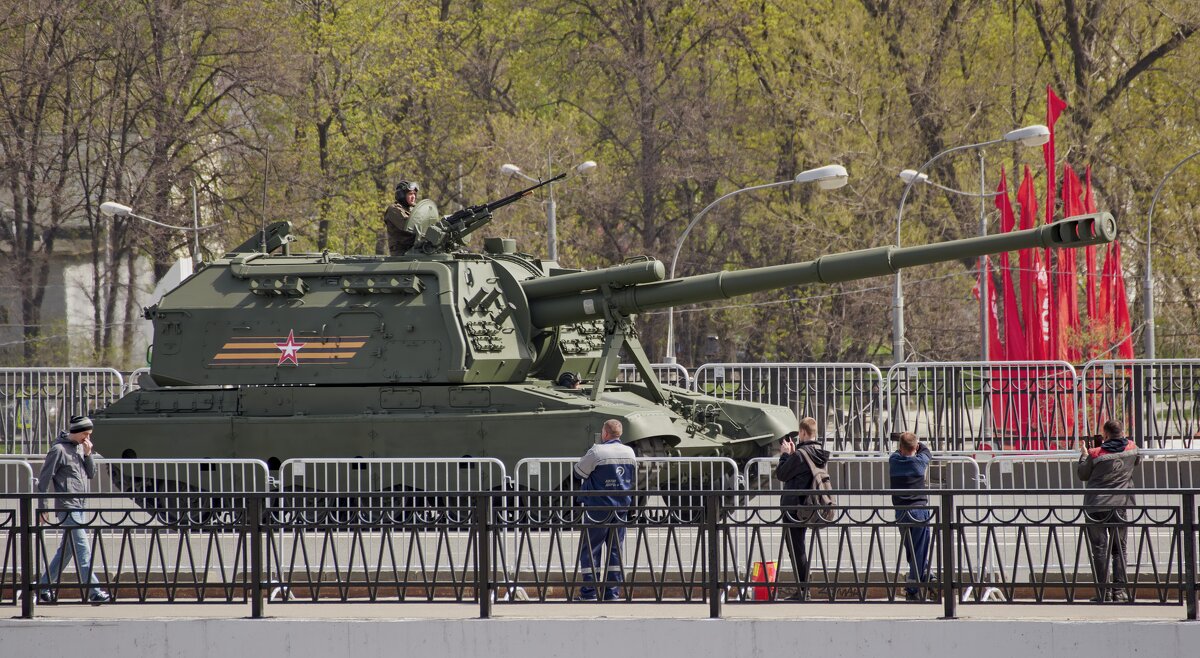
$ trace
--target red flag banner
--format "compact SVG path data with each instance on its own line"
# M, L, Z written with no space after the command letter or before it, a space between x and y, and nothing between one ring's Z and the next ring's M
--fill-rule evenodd
M1056 95L1051 86L1047 84L1047 126L1050 132L1049 140L1043 147L1044 158L1047 175L1045 209L1045 223L1049 224L1054 221L1055 183L1057 178L1055 144L1055 123L1063 111L1067 108L1067 104Z
M999 273L1001 280L1003 302L1005 355L1003 359L1009 361L1027 360L1027 343L1019 314L1017 296L1013 284L1009 253L1005 252L999 255ZM1015 227L1015 219L1007 189L1006 174L1002 168L1001 179L995 203L1001 213L1000 226L1001 233L1011 232Z
M1041 307L1037 298L1038 257L1034 248L1019 250L1018 255L1020 289L1024 332L1026 339L1026 358L1030 360L1040 360L1045 358L1048 348L1044 344L1043 333L1041 325ZM1037 207L1036 192L1030 167L1026 166L1018 193L1018 203L1020 207L1020 230L1034 229L1037 219Z
M1106 307L1099 305L1097 297L1097 248L1093 245L1088 245L1085 249L1085 282L1087 314L1089 326L1093 328L1093 336L1098 328L1105 327L1109 322ZM1080 208L1081 213L1095 213L1096 209L1091 182L1091 169L1089 164L1085 172L1086 183ZM1108 348L1103 341L1093 341L1089 355L1092 356ZM1076 187L1079 184L1076 178Z
M1114 261L1111 268L1113 301L1109 317L1115 330L1115 334L1118 340L1117 355L1119 359L1134 359L1134 354L1131 323L1121 261L1121 251L1119 242L1112 242L1110 246L1110 258Z

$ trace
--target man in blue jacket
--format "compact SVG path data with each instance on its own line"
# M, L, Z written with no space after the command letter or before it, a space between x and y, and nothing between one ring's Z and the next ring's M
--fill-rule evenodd
M573 471L580 491L595 493L578 497L585 507L584 522L589 525L581 537L580 566L584 581L590 583L599 581L598 566L607 563L606 587L604 597L606 601L619 599L621 595L619 585L623 580L621 553L626 531L624 524L628 523L628 508L632 501L628 492L632 490L636 476L637 464L634 450L621 442L623 426L619 420L609 419L603 424L600 443L592 446L574 467ZM585 585L580 590L577 600L588 601L598 600L595 586Z
M890 488L914 490L912 494L896 494L891 497L896 511L896 521L900 526L902 543L909 568L906 590L906 601L918 601L923 600L917 584L929 581L929 553L931 530L928 524L932 514L928 508L929 500L926 492L926 473L933 455L927 446L919 442L915 434L906 432L899 434L897 450L889 456Z

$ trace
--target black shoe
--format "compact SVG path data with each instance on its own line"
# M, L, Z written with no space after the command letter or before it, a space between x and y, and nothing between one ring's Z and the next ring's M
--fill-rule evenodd
M1102 594L1097 594L1088 600L1092 603L1097 603L1110 602L1113 600L1111 594L1107 591Z
M99 605L107 603L112 600L112 596L107 591L101 590L90 592L87 601L93 605Z
M905 592L905 601L910 602L922 602L924 599L920 592Z
M594 594L589 596L581 595L576 595L573 599L573 601L580 602L594 602L598 601L598 597Z
M1127 591L1123 589L1115 589L1111 591L1108 601L1126 603L1131 602L1131 598Z
M42 604L53 604L57 603L58 597L56 592L48 590L43 590L38 595L38 602Z
M794 602L804 602L808 600L808 593L806 589L801 588L789 596L784 598L783 601Z

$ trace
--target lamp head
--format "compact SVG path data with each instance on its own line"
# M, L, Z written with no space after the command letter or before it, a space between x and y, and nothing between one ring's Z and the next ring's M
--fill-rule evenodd
M848 174L846 168L840 165L828 165L823 167L807 170L797 174L794 180L798 183L816 182L820 189L827 190L840 188L848 183Z
M580 175L588 175L597 167L597 163L592 160L588 160L581 163L575 167L575 172Z
M1036 124L1008 132L1003 136L1003 140L1007 142L1015 142L1027 147L1041 146L1049 142L1050 136L1050 131L1045 125Z
M516 176L522 173L521 168L514 164L510 163L505 163L500 168L500 174L508 176Z
M905 169L899 172L899 177L907 184L914 184L914 178L916 183L924 183L928 182L928 175L924 173L919 173L915 170L911 169Z
M132 208L128 206L114 202L103 202L100 207L100 211L104 214L112 216L128 216L132 212Z

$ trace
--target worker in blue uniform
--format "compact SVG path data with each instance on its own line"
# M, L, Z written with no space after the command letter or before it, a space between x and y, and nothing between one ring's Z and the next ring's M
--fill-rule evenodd
M621 441L623 426L619 420L609 419L603 424L600 443L593 445L573 468L579 491L588 493L579 496L579 502L586 508L583 515L586 527L581 535L580 556L580 567L585 583L604 582L604 600L615 600L621 597L620 585L623 581L622 550L628 520L628 509L632 501L629 492L633 489L637 470L635 452ZM593 601L598 599L596 586L583 585L576 600ZM606 573L599 573L606 566Z

